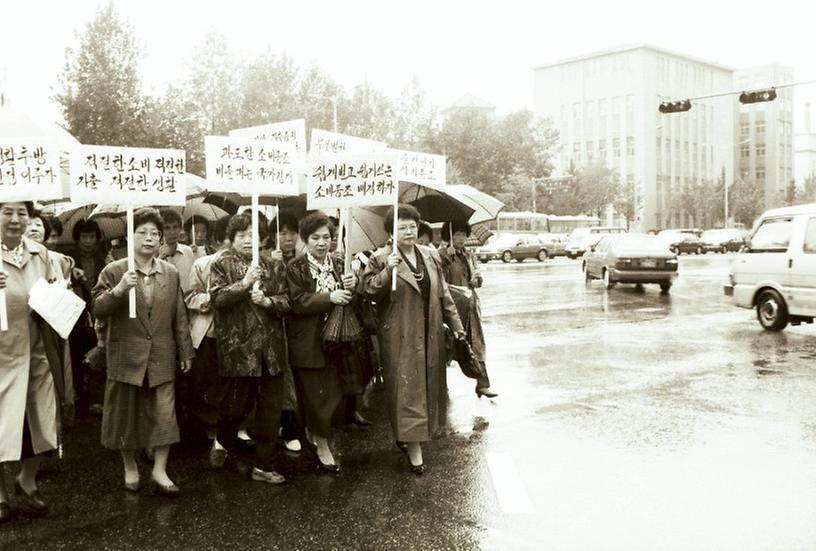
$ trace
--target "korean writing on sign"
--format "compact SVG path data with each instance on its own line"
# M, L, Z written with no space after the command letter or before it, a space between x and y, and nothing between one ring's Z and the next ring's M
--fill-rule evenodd
M103 204L146 205L184 205L186 198L186 189L184 176L186 172L185 152L178 150L116 147L112 146L80 146L71 154L71 201Z
M385 152L387 148L386 144L376 141L343 134L330 132L318 129L313 129L311 134L310 151L311 155L335 154L339 155L373 153Z
M398 193L394 156L386 153L375 153L366 155L322 156L311 158L309 165L309 181L307 197L307 209L338 208L384 205L394 204Z
M54 200L62 198L60 175L59 152L51 142L34 139L22 139L0 140L0 200Z
M444 187L446 183L446 160L445 156L408 151L389 149L389 152L393 153L397 156L399 168L398 180L420 184L436 188Z
M288 121L252 127L232 130L228 133L230 137L241 138L277 142L285 144L294 147L295 153L301 157L306 155L306 140L305 119L298 119L296 120Z
M298 195L298 191L294 168L296 153L293 145L278 142L241 138L214 136L206 136L205 140L206 168L208 187L211 191L278 196Z

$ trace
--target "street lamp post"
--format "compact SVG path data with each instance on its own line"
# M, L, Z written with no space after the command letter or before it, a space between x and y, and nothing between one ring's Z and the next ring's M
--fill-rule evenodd
M317 99L322 99L331 101L333 110L333 131L337 134L338 128L337 103L337 95L328 96L316 94L311 94L310 97Z

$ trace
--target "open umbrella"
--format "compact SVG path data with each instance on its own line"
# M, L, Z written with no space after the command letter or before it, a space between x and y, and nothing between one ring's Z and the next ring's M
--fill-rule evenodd
M474 210L473 214L467 219L472 226L479 223L494 220L505 206L503 202L488 194L480 191L473 187L465 184L459 184L457 185L448 185L445 189L446 193L456 198L460 201L466 204Z
M399 202L413 205L420 213L423 220L431 223L448 221L453 219L460 220L467 220L474 214L475 209L457 197L448 193L446 188L441 189L408 182L401 181L399 189Z
M89 219L97 205L84 205L78 207L74 206L60 211L56 215L63 224L63 232L58 241L57 245L64 245L73 244L73 239L72 235L74 226L81 220ZM124 236L126 232L126 225L124 217L120 216L116 217L111 217L97 218L96 220L103 234L104 239L108 239L118 238Z

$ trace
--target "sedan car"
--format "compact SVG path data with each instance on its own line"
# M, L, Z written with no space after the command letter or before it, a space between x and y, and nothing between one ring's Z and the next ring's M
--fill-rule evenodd
M678 255L684 253L705 254L706 250L703 241L693 233L665 231L660 233L657 237L665 246Z
M583 264L587 285L596 279L601 279L607 289L611 289L618 283L651 284L659 284L662 292L667 294L677 276L678 264L677 255L670 251L658 237L642 234L605 235L584 257Z
M547 247L539 239L537 235L531 234L495 234L482 246L475 249L475 254L479 261L485 263L491 260L501 260L506 263L514 260L521 262L528 258L534 258L544 262L548 256Z
M728 252L739 252L745 245L745 233L737 229L713 229L703 232L701 239L703 242L703 246L706 251L727 253Z

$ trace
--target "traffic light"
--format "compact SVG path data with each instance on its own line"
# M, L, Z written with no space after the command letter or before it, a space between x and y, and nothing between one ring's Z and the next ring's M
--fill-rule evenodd
M740 103L747 104L772 101L776 99L777 95L775 88L770 88L770 89L747 92L742 92L739 97Z
M691 109L692 105L689 99L684 100L670 101L662 102L659 107L659 111L662 113L670 113L685 112Z

